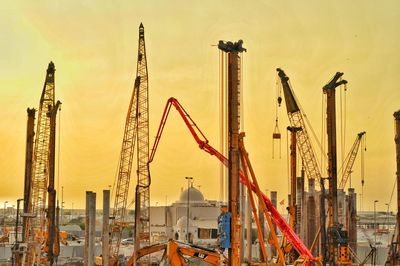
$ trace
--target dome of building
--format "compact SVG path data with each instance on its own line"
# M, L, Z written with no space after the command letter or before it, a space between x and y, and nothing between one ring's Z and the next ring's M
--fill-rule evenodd
M187 226L187 217L185 216L183 216L177 220L177 225L178 227L182 227L182 228ZM192 220L190 218L189 220L189 226L193 225L192 224Z
M188 192L189 194L189 202L204 202L204 197L202 193L197 189L194 187L190 187L190 188L183 191L180 196L179 201L179 202L184 203L188 201Z

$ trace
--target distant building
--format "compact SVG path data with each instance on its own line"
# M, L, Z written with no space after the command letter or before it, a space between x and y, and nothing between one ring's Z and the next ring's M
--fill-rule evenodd
M217 218L220 214L220 210L217 201L211 201L204 199L203 194L193 186L188 189L182 191L178 201L169 206L154 206L150 207L151 230L151 242L161 242L169 239L173 239L181 241L186 241L189 235L189 241L194 244L208 246L215 246L217 239ZM189 224L187 219L188 205L189 207Z

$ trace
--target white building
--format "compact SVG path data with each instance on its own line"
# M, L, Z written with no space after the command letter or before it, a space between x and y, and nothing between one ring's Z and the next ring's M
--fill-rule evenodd
M187 242L187 232L189 232L189 241L193 244L205 246L215 246L217 239L217 219L220 214L220 209L216 201L205 200L203 194L193 186L188 189L182 191L178 200L170 206L156 206L150 207L151 233L151 242L161 242L170 239ZM189 221L187 220L187 216L189 217Z

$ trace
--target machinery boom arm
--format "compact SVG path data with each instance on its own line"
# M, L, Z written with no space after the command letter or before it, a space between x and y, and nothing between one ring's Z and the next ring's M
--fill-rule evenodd
M361 141L366 132L359 132L354 143L350 151L345 160L344 165L345 167L343 171L343 175L340 182L339 187L340 189L344 189L346 185L348 179L351 174L352 170L358 151Z
M304 122L303 114L296 100L292 89L289 83L289 78L282 69L278 68L277 71L280 78L285 98L288 116L290 123L291 127L301 128L296 132L297 138L297 146L299 150L305 169L308 179L316 179L317 183L320 183L321 175L314 150Z
M207 139L205 136L179 102L174 98L170 98L167 102L161 121L149 161L150 162L154 159L155 153L168 117L169 112L172 105L175 107L181 116L189 130L201 149L218 158L218 160L226 166L228 166L228 159L209 144ZM298 252L301 255L308 257L311 261L315 261L315 258L293 230L273 205L268 197L262 192L262 197L271 216L274 222L287 239ZM240 174L240 182L245 185L246 180L242 171ZM255 185L251 183L252 190L255 191ZM203 137L203 141L197 133L197 131Z

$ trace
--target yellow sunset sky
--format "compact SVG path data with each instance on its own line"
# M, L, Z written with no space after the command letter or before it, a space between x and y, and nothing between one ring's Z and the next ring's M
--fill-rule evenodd
M345 72L344 77L348 82L345 143L346 155L359 131L367 131L367 151L365 155L365 185L363 210L372 210L374 200L378 200L377 209L385 210L391 194L395 179L394 111L400 109L399 71L400 67L399 38L400 2L395 0L375 1L293 1L208 1L14 1L4 0L0 7L0 179L0 206L7 200L10 206L23 196L23 188L26 122L26 108L38 106L47 64L52 60L56 67L56 98L62 102L60 140L60 188L64 187L65 208L83 208L86 189L97 192L97 204L100 209L103 190L114 183L123 134L124 124L136 72L138 29L140 22L144 23L149 75L150 117L150 146L153 141L167 99L172 96L179 100L208 138L212 146L219 147L219 50L214 46L220 40L243 40L248 52L244 54L243 78L244 122L245 140L250 157L263 190L278 190L278 201L287 198L288 187L286 128L288 121L284 105L279 110L279 125L282 136L282 158L272 157L272 134L275 124L276 80L276 68L281 67L290 78L293 88L317 135L321 140L322 110L322 88L337 71ZM177 200L182 186L186 187L185 176L192 176L207 199L219 199L219 162L199 149L175 111L173 111L168 122L152 167L151 203L162 205ZM360 156L354 166L352 185L361 193L360 170ZM130 198L133 194L136 176L133 171ZM338 143L340 147L340 121L338 119ZM390 209L396 210L394 197ZM340 94L338 89L337 98L339 110ZM343 153L338 150L339 162Z

